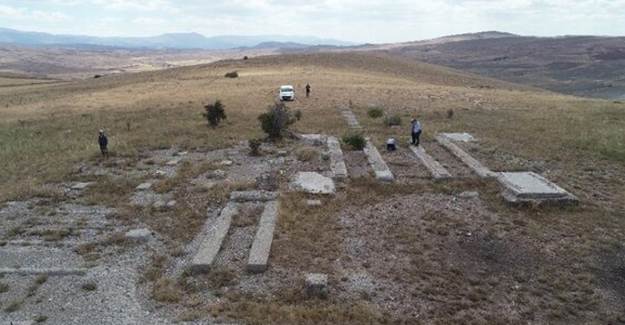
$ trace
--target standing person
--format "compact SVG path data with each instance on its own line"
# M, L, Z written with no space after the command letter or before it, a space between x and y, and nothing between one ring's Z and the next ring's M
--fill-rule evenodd
M100 130L99 133L98 141L103 158L108 158L108 147L107 149L108 143L108 139L104 133L104 130Z
M417 120L412 118L411 123L411 131L412 141L411 143L416 146L419 146L420 140L420 136L422 132L422 128L421 123Z
M306 97L308 98L310 94L311 90L311 88L310 84L307 84L305 88L306 90Z

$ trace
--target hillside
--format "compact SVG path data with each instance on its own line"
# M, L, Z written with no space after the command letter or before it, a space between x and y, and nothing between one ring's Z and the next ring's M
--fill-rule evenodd
M538 87L573 95L614 99L625 99L625 37L615 37L573 36L549 38L512 36L513 37L459 38L452 41L444 39L439 41L409 44L399 44L385 50L394 55L451 67L495 78Z
M172 322L266 324L432 324L469 323L492 324L615 324L625 320L625 278L621 277L625 259L625 164L625 104L558 94L384 53L347 52L263 56L63 82L9 75L0 82L0 127L0 253L0 308L0 322L19 322L42 318L49 324L102 323L168 324ZM268 141L260 127L259 116L275 103L279 85L293 84L298 98L286 106L302 113L290 128L294 134L317 133L340 138L358 132L367 137L393 173L395 182L383 183L376 178L366 153L341 140L337 144L346 165L347 178L333 180L336 192L324 195L301 193L291 182L300 171L335 177L332 165L336 157L328 146L286 135L282 140ZM470 132L478 141L457 145L493 171L534 171L579 197L578 206L510 205L501 198L503 189L495 179L482 178L434 139L439 132ZM422 147L453 176L436 181L407 145L410 119L416 116L423 125ZM249 263L258 237L269 235L266 270L249 269ZM223 103L226 120L211 128L201 113L218 98ZM317 298L304 287L307 273L327 274L327 290ZM209 268L193 268L199 252L218 239L218 245ZM101 128L108 135L110 157L102 158L96 141ZM350 112L362 128L358 131L350 128L344 112ZM253 190L263 190L268 199L244 199ZM397 138L398 151L386 152L387 138ZM260 141L260 153L251 152L250 139ZM313 87L310 98L303 94L306 83ZM385 121L400 119L400 126L388 126ZM225 78L230 71L238 71L238 78ZM375 119L372 109L385 116Z

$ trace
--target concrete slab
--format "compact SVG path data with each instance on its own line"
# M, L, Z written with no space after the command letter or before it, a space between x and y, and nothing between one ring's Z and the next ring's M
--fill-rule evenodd
M538 174L531 172L503 172L498 174L498 180L506 189L503 194L504 198L511 203L554 201L565 202L575 202L578 200L575 196L553 183Z
M152 237L152 233L149 229L145 228L141 228L139 229L134 229L127 232L126 231L125 237L130 240L135 241L141 242L150 240Z
M178 163L182 160L180 159L175 159L171 160L167 162L166 163L167 166L174 166L178 165Z
M291 182L290 186L292 190L304 192L312 194L336 194L336 188L334 182L331 178L327 177L315 172L298 172L295 176Z
M443 166L426 152L422 145L418 146L409 145L411 150L417 157L421 162L429 171L433 178L436 180L451 178L452 176Z
M484 178L492 178L497 177L497 174L484 166L477 160L471 156L455 144L451 142L448 138L440 134L436 136L436 141L444 147L459 159L475 172L479 177Z
M148 182L146 182L137 186L136 189L138 191L144 191L148 190L152 187L152 183Z
M306 202L307 206L312 207L320 206L322 205L322 201L320 200L307 200Z
M446 137L450 140L452 141L463 142L471 142L475 141L475 139L471 134L467 133L441 133L442 136Z
M374 172L376 179L380 181L387 182L394 182L394 177L391 171L383 159L381 155L375 146L371 142L367 137L367 143L363 151L367 157L370 165Z
M278 201L270 201L265 204L265 207L260 219L257 232L251 249L247 265L247 270L250 272L257 273L264 272L267 268L274 231L278 213Z
M80 191L85 189L93 184L93 182L77 182L71 186L71 189L74 190Z
M240 202L261 202L272 201L277 199L279 194L278 192L262 191L236 191L231 193L230 198L231 201Z
M345 162L344 161L344 156L338 139L332 135L327 138L327 144L329 152L330 158L330 166L335 178L340 179L344 179L348 177L348 174Z
M191 264L191 268L193 272L207 272L213 264L216 257L229 230L232 219L238 212L238 208L237 204L233 202L229 202L222 210L218 218L215 223L210 229L201 243L198 251L194 257Z

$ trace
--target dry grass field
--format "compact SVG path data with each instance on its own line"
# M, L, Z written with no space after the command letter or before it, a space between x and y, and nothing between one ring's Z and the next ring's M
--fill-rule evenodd
M91 193L93 200L124 211L119 220L149 224L165 237L172 253L155 257L146 270L145 283L153 288L155 304L174 310L178 320L212 319L241 321L251 324L393 324L433 323L502 324L613 324L625 322L625 165L625 104L566 96L424 64L373 54L342 53L258 57L150 72L107 76L103 78L55 84L0 86L0 202L43 196L58 198L46 184L76 180L76 166L86 163L101 164L96 139L99 128L107 130L112 158L125 160L131 169L145 151L171 148L201 152L228 147L262 135L257 117L276 100L278 86L292 83L300 97L288 106L304 114L293 129L303 133L348 134L347 127L337 108L351 106L367 134L379 146L392 135L405 147L410 119L417 116L425 127L424 144L430 146L437 132L471 132L480 141L468 150L493 170L530 170L538 172L580 197L579 207L509 207L502 202L497 183L469 177L436 184L425 178L389 185L376 184L372 179L351 180L334 198L325 198L322 209L306 208L303 195L287 194L282 198L280 219L273 245L266 292L242 292L232 289L240 279L228 270L217 270L201 278L201 285L187 279L162 277L171 261L198 231L205 217L196 211L206 207L206 200L221 203L231 189L249 187L243 183L202 193L187 193L180 187L191 179L216 167L208 165L186 166L175 179L157 185L163 192L175 188L178 200L190 199L189 208L176 209L176 219L162 212L129 210L122 203L140 180L132 180L125 184L100 183ZM330 294L327 300L309 300L300 293L302 273L315 271L330 274ZM217 99L223 101L228 120L213 130L201 116L204 105ZM399 115L403 122L399 128L391 128L366 114L370 107L381 107L387 115ZM457 202L454 195L468 190L480 190L480 202ZM344 270L361 270L368 280L352 280ZM312 97L304 98L304 85L311 83ZM224 74L236 69L239 78L224 78ZM359 241L358 255L348 248Z

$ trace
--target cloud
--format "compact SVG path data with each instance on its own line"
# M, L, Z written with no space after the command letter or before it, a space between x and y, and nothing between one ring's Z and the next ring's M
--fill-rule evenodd
M531 35L584 34L625 34L625 0L396 0L392 1L374 0L233 0L227 1L181 0L3 0L6 5L0 6L0 16L4 22L6 17L15 16L10 22L20 18L20 26L29 25L33 30L42 29L46 31L46 25L36 20L71 20L73 24L60 24L54 29L69 32L78 29L85 33L93 33L111 35L151 35L159 33L193 31L208 35L227 34L309 34L365 42L386 42L429 38L449 34L490 30L499 30ZM106 24L105 19L119 22Z

